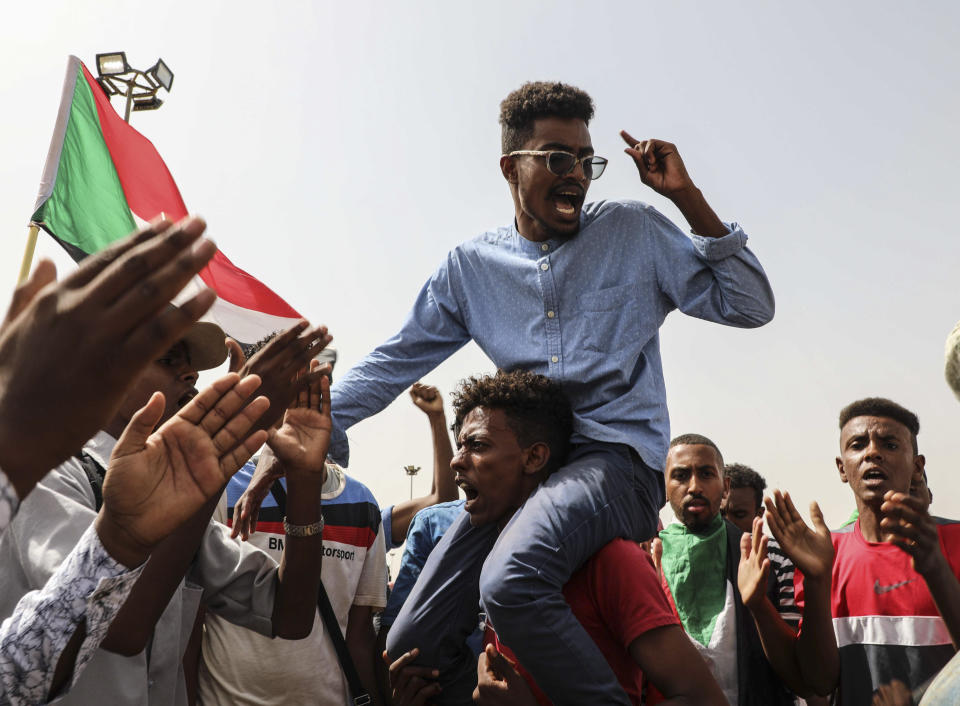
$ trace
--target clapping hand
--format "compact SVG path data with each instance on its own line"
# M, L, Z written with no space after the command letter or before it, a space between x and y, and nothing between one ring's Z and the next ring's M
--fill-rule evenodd
M242 378L231 372L201 392L173 417L154 432L164 410L164 396L159 391L134 415L121 436L111 456L103 487L103 505L96 520L98 533L105 548L119 561L129 567L143 562L156 544L199 510L207 500L219 493L232 475L267 438L266 431L252 431L253 426L270 404L265 397L259 397L248 403L248 399L261 383L257 376Z
M190 217L176 224L160 219L86 260L59 284L53 262L41 260L30 279L16 291L0 331L0 463L22 499L45 473L71 456L79 447L114 416L132 381L147 365L172 346L215 301L213 290L205 289L176 308L167 304L217 251L213 242L200 239L205 227L204 221Z
M303 376L299 372L308 366L310 362L332 339L324 325L309 330L308 321L301 321L274 338L246 361L240 371L241 376L257 374L262 382L258 394L265 396L270 400L270 409L258 423L258 428L269 429L277 422L302 390L310 381L323 374Z
M766 516L771 532L783 551L807 578L826 580L831 576L834 556L834 551L830 532L825 523L819 506L815 501L810 504L810 514L815 529L811 530L806 524L795 507L789 494L775 489L772 500L769 496L764 499L767 510Z
M885 495L881 509L882 517L880 526L887 540L911 556L914 570L925 577L946 559L941 550L936 525L920 499L903 493L888 491Z
M330 387L329 376L331 367L329 363L322 366L314 359L310 367L311 380L306 387L301 387L296 400L285 412L281 426L271 431L268 443L287 474L301 472L321 474L325 479L325 461L332 431L332 424L330 412Z
M770 568L770 561L768 557L768 539L763 533L763 520L756 516L753 521L752 532L742 534L740 542L741 556L738 569L738 587L744 604L750 607L755 606L765 598Z

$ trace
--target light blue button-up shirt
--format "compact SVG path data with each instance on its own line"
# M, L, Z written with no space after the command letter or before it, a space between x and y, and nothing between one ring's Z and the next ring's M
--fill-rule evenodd
M589 440L629 444L651 468L663 469L670 433L657 330L673 308L706 320L741 327L759 327L773 318L774 296L761 265L746 245L747 235L734 223L728 235L718 238L688 236L651 206L635 201L600 201L583 207L580 232L572 238L533 242L522 237L513 225L486 233L453 249L421 290L400 331L367 356L332 387L334 431L331 454L340 463L349 460L345 429L385 408L400 393L472 339L500 369L528 369L560 381L575 411L575 443Z

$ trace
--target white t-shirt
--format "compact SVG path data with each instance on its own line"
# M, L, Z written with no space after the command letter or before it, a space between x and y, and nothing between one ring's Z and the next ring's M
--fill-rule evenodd
M339 706L350 702L347 685L334 648L319 614L315 612L313 630L305 640L270 639L208 614L205 621L199 695L203 705L232 706L243 704L289 706L316 704ZM386 603L386 571L384 537L380 527L380 512L374 497L364 485L346 476L339 466L328 462L328 479L322 494L324 521L322 579L342 632L346 633L349 608L356 605L382 609ZM283 545L282 511L270 494L261 507L257 531L248 541L280 561ZM227 489L227 516L214 517L229 524L235 502L246 487L254 466L248 463L231 481Z

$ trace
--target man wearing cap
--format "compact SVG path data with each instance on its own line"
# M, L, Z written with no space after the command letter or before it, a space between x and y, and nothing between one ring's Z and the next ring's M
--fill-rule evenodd
M249 628L268 634L303 637L308 615L301 606L311 607L320 567L316 557L319 535L306 542L291 543L283 572L271 558L251 547L237 547L220 525L208 521L217 496L153 550L141 576L97 651L60 703L79 704L187 704L181 659L202 594L208 607ZM92 437L75 456L51 471L24 501L14 519L0 539L0 618L10 614L22 594L43 586L91 524L102 502L103 475L120 436L134 414L158 391L164 395L166 405L160 425L196 395L197 371L218 366L227 358L223 332L213 323L196 323L185 336L135 378L113 419ZM320 474L305 467L294 474L305 512L298 503L295 522L319 524ZM325 456L329 433L312 436L321 459ZM188 462L190 449L180 449L184 462ZM318 384L315 407L320 408Z

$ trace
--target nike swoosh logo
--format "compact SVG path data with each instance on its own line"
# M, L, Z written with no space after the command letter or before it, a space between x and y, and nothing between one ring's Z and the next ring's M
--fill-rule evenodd
M875 594L880 595L889 592L908 584L916 580L917 579L913 578L885 586L880 584L879 580L875 580L874 588Z

